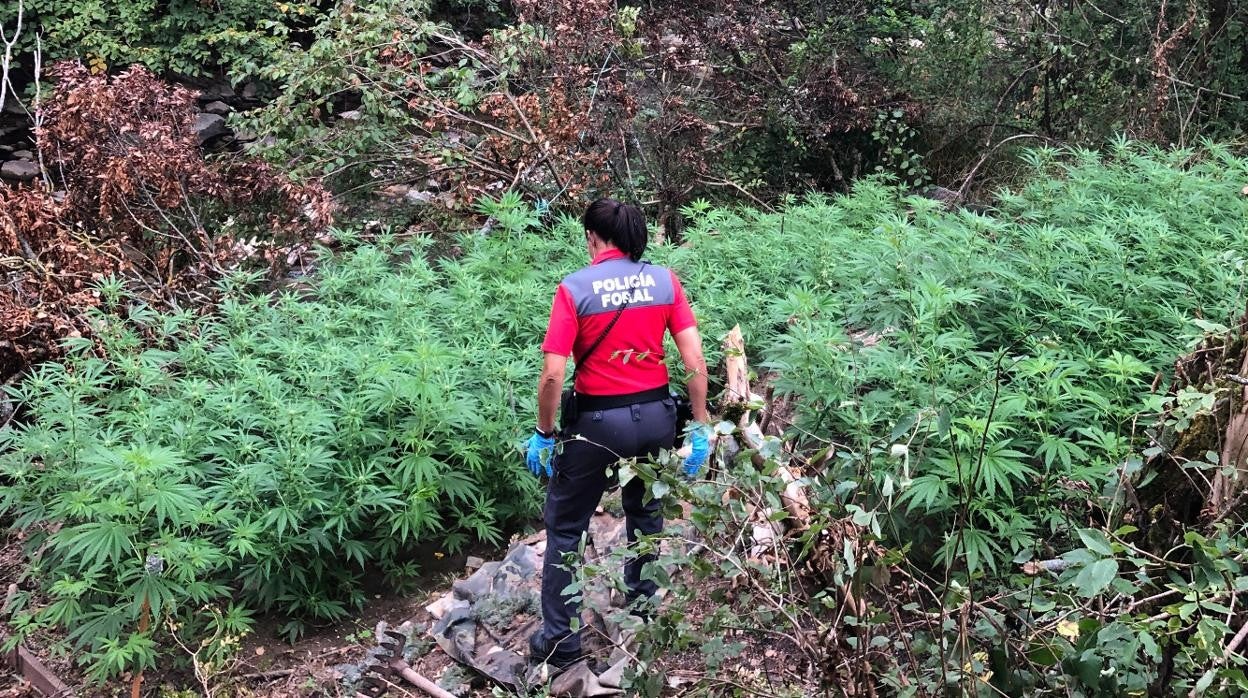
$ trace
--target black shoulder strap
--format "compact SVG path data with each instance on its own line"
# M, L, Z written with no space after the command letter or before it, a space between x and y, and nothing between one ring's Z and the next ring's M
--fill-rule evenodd
M615 314L607 326L576 363L573 373L574 377L579 369L593 352L602 342L621 316L623 312L628 306L628 302L625 302Z
M625 301L616 312L609 323L582 356L576 361L573 374L574 379L579 369L585 362L588 358L599 346L609 333L619 319L622 314L631 302L631 294L629 300ZM648 262L643 261L641 268L643 271Z

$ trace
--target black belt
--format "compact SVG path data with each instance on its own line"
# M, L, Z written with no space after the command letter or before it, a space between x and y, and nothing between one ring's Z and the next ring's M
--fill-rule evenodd
M605 410L610 409L671 398L671 394L667 385L657 388L629 394L602 396L582 394L578 393L576 397L577 410L580 412Z

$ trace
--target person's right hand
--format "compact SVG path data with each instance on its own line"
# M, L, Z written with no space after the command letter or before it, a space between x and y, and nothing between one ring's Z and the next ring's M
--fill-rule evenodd
M528 441L526 447L526 464L531 473L536 477L540 477L544 473L548 477L553 477L551 462L556 441L553 436L547 437L535 431Z
M690 454L686 458L683 464L684 475L689 479L695 478L708 459L710 448L711 427L703 423L698 423L691 428L689 435L689 441L691 448Z

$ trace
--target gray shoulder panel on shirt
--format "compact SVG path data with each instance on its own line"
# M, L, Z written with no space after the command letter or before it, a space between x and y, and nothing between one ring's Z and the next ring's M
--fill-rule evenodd
M613 259L578 270L564 279L563 284L568 290L576 307L578 317L616 311L627 301L629 308L669 305L675 303L675 291L669 270L665 267L623 259Z

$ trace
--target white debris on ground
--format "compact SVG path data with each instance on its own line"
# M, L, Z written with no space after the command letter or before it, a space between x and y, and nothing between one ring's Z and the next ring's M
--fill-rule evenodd
M596 662L584 660L562 671L528 662L528 638L540 625L540 591L542 562L546 543L544 531L514 544L502 560L482 563L468 578L454 582L451 591L425 608L435 619L428 632L447 655L498 684L524 693L527 688L549 684L552 695L579 697L622 695L621 680L630 660L628 648L633 632L620 626L628 616L617 604L604 579L590 581L582 619L582 644ZM586 555L587 563L603 559L625 542L624 520L609 513L599 513L591 519Z

